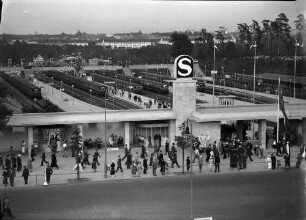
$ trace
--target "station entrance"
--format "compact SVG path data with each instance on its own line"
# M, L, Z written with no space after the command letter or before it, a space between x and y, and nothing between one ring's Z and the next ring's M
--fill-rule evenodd
M136 146L142 141L145 145L146 147L150 147L155 145L160 146L164 146L166 141L169 139L169 122L167 121L145 121L147 122L143 122L135 123L132 132L133 141L133 145Z

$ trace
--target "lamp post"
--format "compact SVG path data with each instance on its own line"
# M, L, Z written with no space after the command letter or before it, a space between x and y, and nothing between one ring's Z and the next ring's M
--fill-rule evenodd
M74 90L74 85L71 85L72 91L73 104L74 106L74 91L73 88Z
M245 92L245 105L246 103L246 86L248 85L244 84Z
M106 139L107 136L106 133L107 122L106 117L106 101L108 100L106 96L106 94L108 90L106 88L105 93L105 98L104 102L105 106L104 104L105 110L105 119L104 128L105 132L104 130L105 136L105 145L104 143L105 147L104 145L105 149L105 154L104 169L104 178L107 178L107 147L106 142L107 144Z
M52 95L53 93L53 77L51 77L52 81Z
M253 103L255 106L255 91L256 93L255 89L255 85L256 81L255 83L256 78L255 80L256 70L256 49L258 45L256 45L256 40L254 45L253 46L252 44L250 48L254 47L255 48L254 51L255 52L254 55L254 73L253 88Z
M117 82L111 81L107 81L103 83L107 85L108 84L113 85ZM114 109L114 94L112 94L113 98L113 111ZM109 85L108 87L110 87ZM131 79L130 78L130 80L131 80Z
M296 96L296 67L297 53L297 47L303 47L303 45L299 45L301 44L297 43L297 40L296 39L295 48L295 57L294 72L294 95L293 97L295 100Z
M34 107L36 107L36 103L37 99L36 98L32 99L34 100Z
M92 90L91 89L89 90L90 94L90 109L92 112L92 95L91 97Z
M206 64L204 67L204 75L206 78Z
M213 72L214 75L213 76L213 105L214 107L214 102L215 88L215 78L216 74L215 67L215 50L216 48L215 41L213 46L214 48L213 47L214 51L214 57Z

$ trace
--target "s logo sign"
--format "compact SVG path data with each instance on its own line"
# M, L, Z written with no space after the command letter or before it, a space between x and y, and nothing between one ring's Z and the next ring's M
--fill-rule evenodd
M181 55L175 59L175 68L176 78L188 78L193 77L193 62L194 64L193 58L187 55Z

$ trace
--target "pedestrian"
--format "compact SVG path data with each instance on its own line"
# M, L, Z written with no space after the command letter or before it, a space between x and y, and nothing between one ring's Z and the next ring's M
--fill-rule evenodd
M3 170L3 174L2 175L3 179L3 183L5 187L8 185L9 172L9 168L7 168Z
M89 165L91 165L89 161L89 154L87 148L84 150L84 154L83 152L84 156L83 163Z
M179 169L180 167L177 161L177 154L175 150L173 153L172 151L172 169L175 163L178 167Z
M111 177L114 177L115 173L115 164L113 160L112 161L110 167L110 173Z
M208 165L210 172L212 172L213 162L214 160L212 154L209 159L209 165Z
M22 167L22 163L21 156L22 155L18 154L17 161L17 171L21 171Z
M68 147L67 142L66 140L63 144L62 149L63 147L63 156L64 158L68 157L67 153Z
M80 152L79 152L77 156L76 157L76 164L73 169L74 170L84 171L83 170L82 156Z
M136 164L137 168L137 172L139 178L140 177L142 172L142 165L141 161L138 161Z
M140 144L142 145L141 148L142 148L140 158L142 159L148 156L146 151L146 147L145 147L144 143Z
M149 166L152 166L153 164L154 158L154 154L152 152L150 158Z
M271 170L272 166L272 162L270 154L269 153L266 159L266 161L268 165L268 170Z
M216 154L215 155L214 161L215 163L215 172L218 172L216 171L220 172L220 158L218 153Z
M49 164L46 166L45 174L46 172L46 180L49 185L51 177L51 176L53 173L53 171Z
M42 166L45 164L43 163L50 164L48 163L50 162L46 161L46 156L44 148L42 151L41 160L42 158L41 165Z
M116 172L120 169L121 172L123 172L122 165L122 160L120 155L119 154L117 161L117 167Z
M155 158L153 162L152 167L153 175L156 176L156 170L158 165L157 158Z
M202 168L204 163L204 159L203 154L201 154L198 161L199 171L201 174L202 172Z
M285 167L288 169L290 169L290 157L288 153L286 152L284 155L285 163Z
M148 164L147 162L148 160L146 156L143 160L143 169L144 167L143 172L145 174L147 174Z
M12 168L16 169L17 167L17 160L14 153L13 155L12 153L11 160L12 164Z
M11 168L11 156L9 155L7 155L5 161L5 167L7 168Z
M276 168L276 156L275 158L274 154L271 154L272 170L275 170Z
M194 153L194 157L192 163L195 163L195 160L198 159L199 161L199 152L198 148L195 148Z
M95 161L97 165L101 165L100 164L98 160L98 157L101 157L98 151L98 150L97 148L93 156L93 160Z
M32 144L31 149L30 155L33 163L34 159L35 161L34 157L36 156L35 150Z
M210 143L206 150L205 153L206 151L206 163L208 163L210 158L211 146L211 145Z
M25 154L26 150L26 144L24 140L22 140L21 147L21 153L24 154Z
M189 172L191 161L190 162L190 157L188 156L186 160L187 171Z
M246 145L246 150L248 158L249 156L250 161L253 161L252 156L251 158L252 153L252 149L253 147L252 143L248 142Z
M131 173L133 177L136 175L137 170L137 166L135 161L133 159L131 166Z
M56 154L54 151L51 156L51 167L56 167L58 170L59 168L57 164L57 161Z
M276 159L277 161L277 169L279 170L281 166L281 157L279 156L278 155Z
M128 144L125 144L124 149L124 154L126 155L123 156L122 161L122 163L124 159L127 158L128 152L129 154L129 149L127 145Z
M169 146L170 148L169 142L170 141L166 140L165 147L165 155L167 155L169 151Z
M95 173L97 168L97 163L95 159L94 158L93 156L93 160L91 166L92 164L92 169L93 169Z
M129 151L127 155L127 159L126 163L127 169L130 169L133 162L132 161L132 156L133 156L129 148Z
M30 156L28 156L27 165L28 168L31 173L33 169L32 163L32 160Z
M166 168L166 164L164 160L163 159L162 157L160 160L160 173L161 171L162 175L165 175Z
M29 171L27 167L25 166L23 166L23 171L22 175L24 179L25 185L29 184L28 183L28 178L30 174L29 175Z
M3 204L3 216L8 216L12 218L13 218L12 212L11 211L9 198L7 194L4 195Z
M302 158L300 154L301 153L298 153L296 165L296 168L299 169L300 167L300 163L301 165Z
M11 157L14 153L14 150L12 145L9 150L9 154Z
M9 171L9 178L11 187L14 187L14 180L16 176L16 173L14 168L11 168Z

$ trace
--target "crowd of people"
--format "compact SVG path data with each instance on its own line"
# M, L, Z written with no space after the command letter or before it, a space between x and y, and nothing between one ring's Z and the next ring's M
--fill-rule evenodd
M211 144L203 145L198 142L192 145L193 155L188 154L183 161L178 159L178 148L174 143L170 144L167 139L162 147L161 135L157 134L152 137L148 136L148 143L145 143L145 139L140 135L135 135L134 142L134 147L137 147L133 151L125 144L123 148L123 155L118 154L116 160L107 165L108 170L111 177L115 177L117 172L121 173L130 170L131 176L139 176L148 174L149 169L152 169L152 175L155 176L159 175L158 168L161 175L165 175L170 172L170 169L183 166L188 173L192 167L197 166L200 173L204 171L203 167L206 163L209 172L219 172L222 170L221 163L221 159L225 160L229 157L230 167L239 169L246 169L248 161L253 162L253 154L260 158L264 158L268 166L268 170L280 169L284 160L284 168L290 168L290 149L289 142L285 142L281 144L274 142L272 148L266 155L261 147L248 141L242 142L235 138L231 140L221 141L215 141ZM56 138L52 135L49 146L51 153L51 157L49 162L44 148L38 152L35 146L31 146L30 151L25 151L24 141L22 141L20 150L16 150L11 146L8 153L4 157L0 152L0 166L3 170L2 179L4 186L9 186L14 187L14 180L16 173L20 176L24 178L24 184L28 184L28 179L33 169L33 161L38 160L38 165L43 166L47 181L49 184L54 168L60 169L57 159L58 149L56 142ZM75 164L71 164L71 169L76 170L83 171L88 164L90 170L96 172L100 164L99 159L101 156L99 152L99 148L91 149L87 143L83 142L76 151ZM112 134L109 138L109 147L120 147L122 146L117 135ZM302 158L305 158L305 145L303 145L297 158L296 168L299 168ZM21 154L15 152L30 152L29 157L26 153L27 161L22 165ZM63 152L63 158L67 158L67 144L65 141L62 146ZM41 158L36 159L37 155Z

